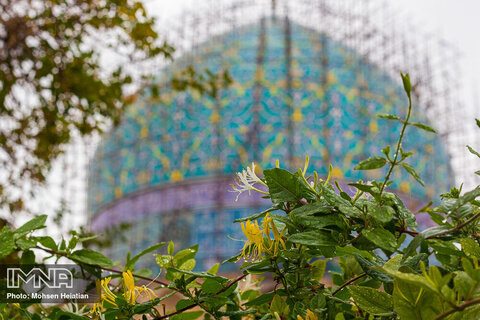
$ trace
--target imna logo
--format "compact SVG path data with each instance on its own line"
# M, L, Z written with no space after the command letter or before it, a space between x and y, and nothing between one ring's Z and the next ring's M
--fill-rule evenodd
M50 288L66 288L70 289L73 288L73 275L69 269L60 267L49 267L46 273L40 268L36 267L25 273L21 268L14 267L16 268L7 268L7 288L19 288L22 282L26 284L31 282L34 289L39 289L44 286Z

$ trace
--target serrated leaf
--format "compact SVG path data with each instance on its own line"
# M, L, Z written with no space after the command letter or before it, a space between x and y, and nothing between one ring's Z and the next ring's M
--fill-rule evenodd
M471 147L468 145L466 146L470 152L471 153L475 155L480 158L480 154Z
M359 307L365 311L374 315L393 313L393 301L392 297L388 294L382 291L373 288L360 286L347 286L348 290L355 302Z
M406 170L413 178L423 186L424 186L424 183L418 174L413 167L409 164L405 162L401 162L403 163L400 163L400 166Z
M427 125L422 123L412 122L413 123L409 123L409 124L421 129L422 129L429 132L436 133L437 133L437 131L431 127Z
M378 156L374 156L362 161L355 166L353 170L369 170L381 168L386 165L386 160L384 157Z

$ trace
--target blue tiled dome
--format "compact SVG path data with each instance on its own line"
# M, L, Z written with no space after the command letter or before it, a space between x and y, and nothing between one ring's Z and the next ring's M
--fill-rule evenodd
M163 193L194 183L207 183L221 178L228 182L232 174L254 161L261 167L272 167L277 159L286 167L300 167L306 154L310 156L311 164L320 174L325 174L330 163L334 166L334 175L343 181L376 179L383 175L382 170L366 171L351 170L354 164L372 154L379 154L382 147L394 144L401 128L398 124L374 117L379 113L405 114L407 101L399 80L392 78L375 65L370 64L348 47L314 31L281 19L265 19L257 24L247 26L215 38L196 49L195 54L187 55L161 74L166 78L189 63L199 69L208 68L213 72L228 69L234 81L229 89L220 91L216 99L190 92L174 92L165 87L159 101L152 99L147 92L129 108L122 123L105 136L91 163L89 189L89 208L92 225L100 229L115 221L132 221L138 226L145 220L144 227L157 237L162 238L159 225L165 222L161 216L165 205L172 210L173 206L153 202L147 206L141 199L161 189ZM447 189L446 181L453 181L447 153L440 137L416 128L409 128L403 147L415 153L410 162L418 171L428 187L424 188L403 172L395 172L396 188L421 200ZM226 209L226 184L222 184L221 196L205 205L204 217ZM190 189L184 196L193 199L190 208L200 208L204 203L198 190ZM232 217L253 213L249 203L237 208ZM203 237L192 235L184 243L214 241L207 235ZM428 122L420 107L415 107L413 118L417 121ZM189 209L183 218L188 223L196 223L195 213ZM225 237L226 230L219 227L215 232ZM442 186L443 190L435 190L430 186Z

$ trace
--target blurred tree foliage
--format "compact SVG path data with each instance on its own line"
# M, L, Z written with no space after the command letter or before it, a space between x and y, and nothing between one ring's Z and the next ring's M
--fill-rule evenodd
M0 165L3 171L0 178L0 206L9 208L11 212L24 209L25 198L25 184L36 185L43 183L54 159L61 153L64 146L71 141L73 135L85 136L99 131L110 123L118 123L126 105L134 100L135 95L126 95L125 89L132 86L132 75L122 65L112 68L99 61L106 48L129 59L125 66L132 68L138 62L144 63L154 58L172 58L174 48L160 39L159 35L154 29L155 20L149 16L141 2L132 0L0 0ZM204 93L216 95L215 85L220 77L228 81L228 75L196 74L192 69L188 69L172 81L174 90L191 87ZM147 80L149 75L133 68L141 80ZM141 88L137 80L134 86Z

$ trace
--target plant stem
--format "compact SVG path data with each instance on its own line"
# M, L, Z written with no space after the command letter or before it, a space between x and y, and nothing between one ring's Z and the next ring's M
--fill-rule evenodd
M366 273L363 273L351 279L345 283L335 290L332 294L332 296L339 292L340 291L348 285L357 280L362 278L362 277L366 276Z
M461 311L470 306L480 303L480 298L476 298L478 299L471 300L464 303L460 305L458 305L453 309L448 310L442 313L435 318L434 319L434 320L438 320L442 319L451 314L458 311Z
M121 270L119 270L111 268L94 265L86 263L76 260L73 258L68 256L68 254L66 253L53 250L37 246L34 248L42 250L46 252L54 255L66 257L71 260L82 264L94 267L97 267L103 270L108 271L115 273L121 274L124 272ZM168 288L168 285L169 284L155 278L152 278L136 274L132 274L132 276L141 279L160 284ZM177 289L173 287L169 287L171 289L175 290Z
M198 305L197 304L193 304L193 305L188 306L176 311L169 314L167 314L163 316L152 319L154 320L161 320L166 319L173 316L181 313L190 309L191 309ZM238 277L234 280L227 286L221 289L215 293L217 295L227 290L236 283L246 277L246 274L244 274Z
M379 195L380 199L383 191L389 179L394 167L397 163L397 160L401 145L404 135L411 113L412 106L411 97L412 96L408 95L408 99L409 103L407 116L405 120L404 122L403 120L403 125L397 145L396 150L393 161L391 161L391 165L390 168L380 189Z

